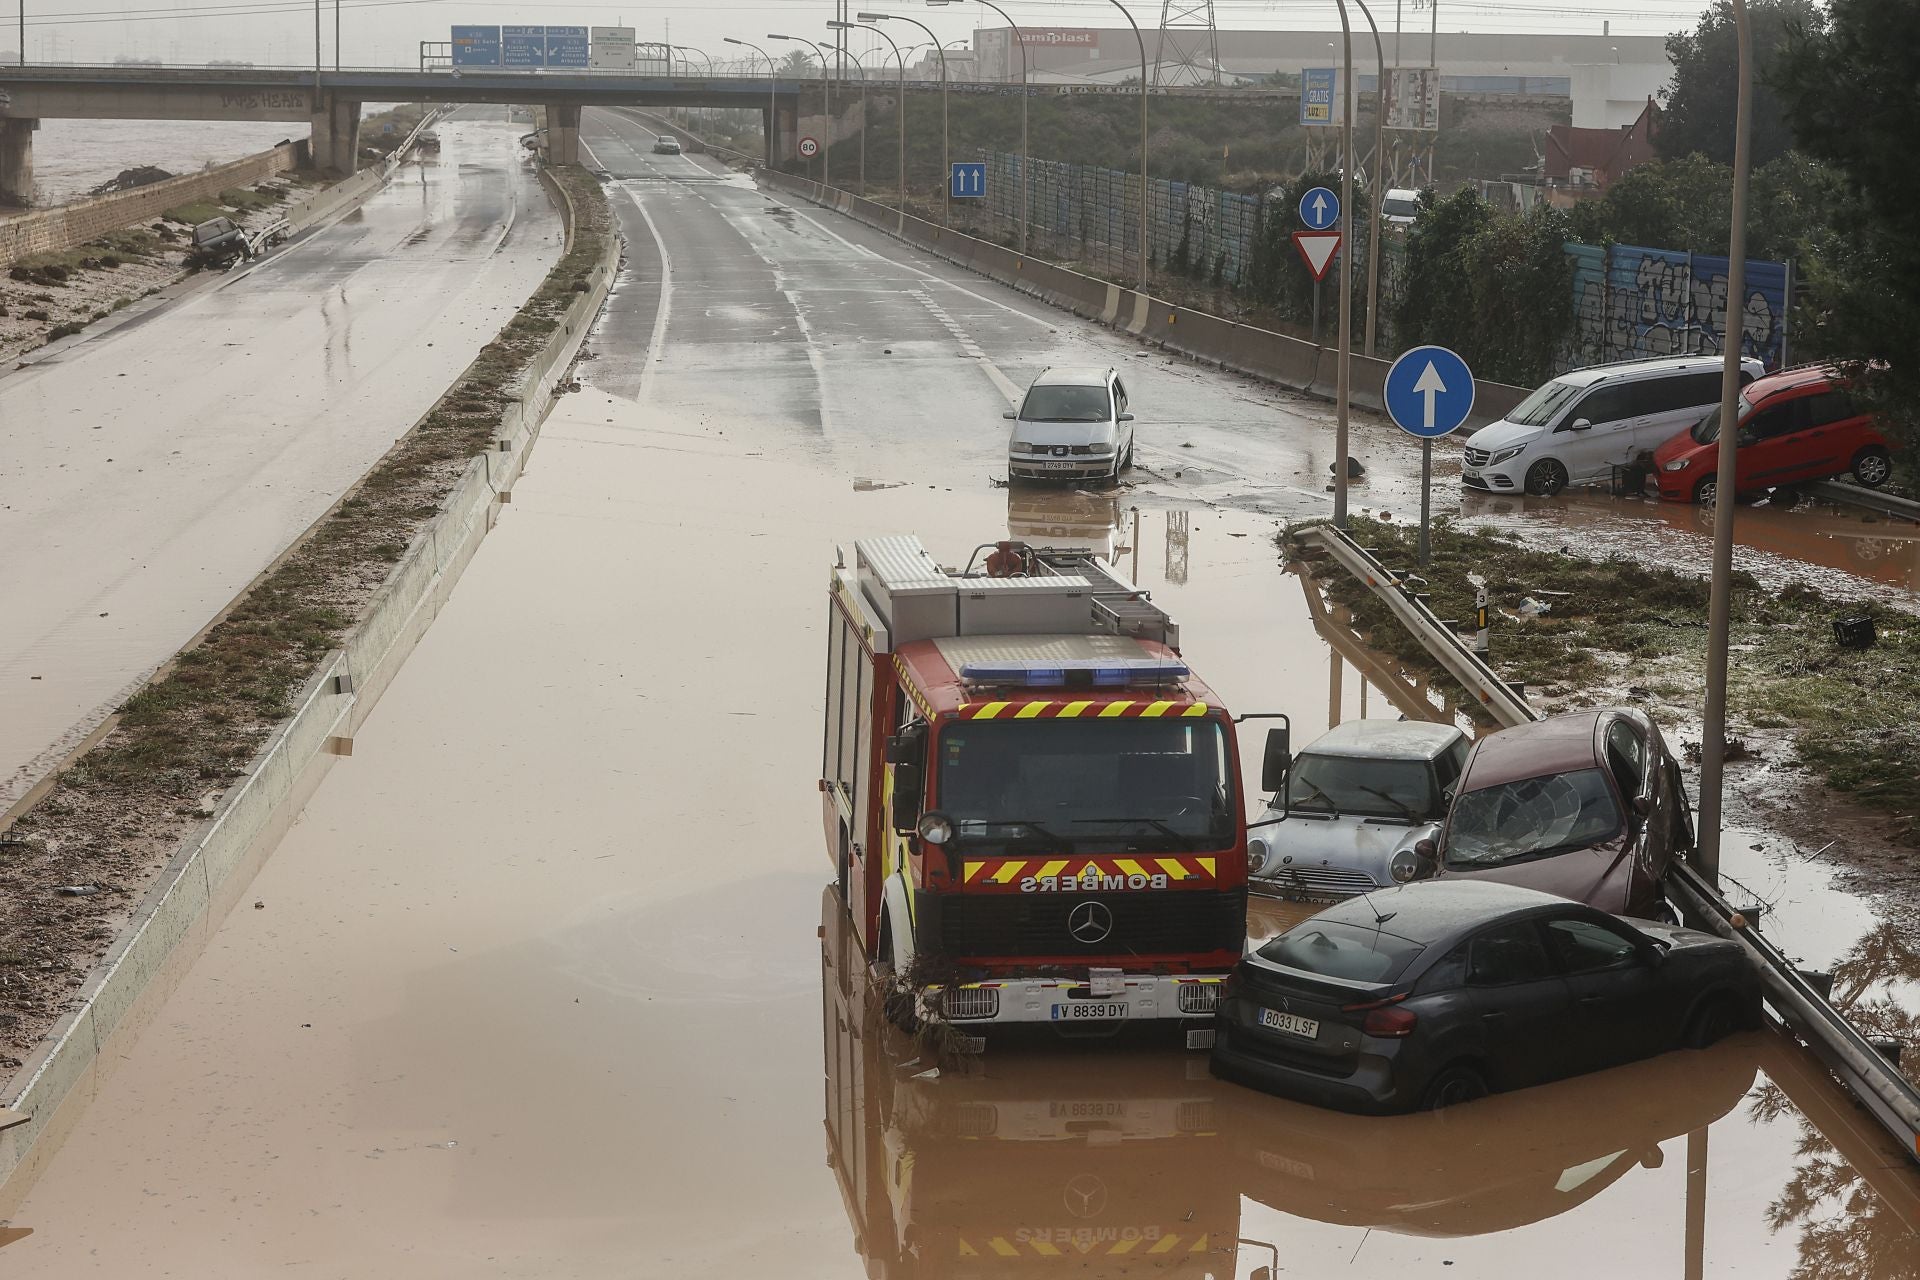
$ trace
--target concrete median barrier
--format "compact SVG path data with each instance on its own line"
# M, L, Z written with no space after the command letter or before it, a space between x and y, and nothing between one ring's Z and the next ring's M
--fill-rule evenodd
M0 1217L17 1200L115 1061L109 1046L153 1011L192 958L251 877L241 872L258 866L364 720L452 589L494 521L502 495L521 471L554 395L617 276L621 242L611 234L606 249L588 273L588 290L576 297L522 379L522 389L503 416L496 449L472 459L437 515L421 528L340 648L326 656L295 698L293 715L276 727L242 778L229 787L209 819L183 840L116 943L80 987L79 1004L56 1025L43 1045L12 1077L4 1104L30 1120L0 1135Z

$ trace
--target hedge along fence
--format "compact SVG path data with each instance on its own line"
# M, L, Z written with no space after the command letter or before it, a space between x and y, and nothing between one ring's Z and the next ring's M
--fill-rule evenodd
M191 174L57 207L0 219L0 268L31 254L65 251L137 222L160 216L165 210L215 196L223 190L255 182L298 167L305 155L305 143L287 142L259 154Z

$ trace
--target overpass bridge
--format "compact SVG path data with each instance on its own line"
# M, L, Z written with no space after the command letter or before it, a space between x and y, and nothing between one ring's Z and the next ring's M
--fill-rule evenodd
M556 164L577 163L580 110L590 106L720 107L761 111L768 153L776 165L795 157L801 94L819 90L819 78L730 74L664 76L588 70L459 68L317 70L285 67L0 65L0 203L30 203L32 184L32 135L42 118L305 121L310 129L310 163L322 170L348 175L356 168L363 104L386 102L537 105L547 108L549 156ZM1298 98L1295 90L1150 87L1151 96L1190 96L1279 107ZM1035 97L1138 94L1138 85L1033 85L1024 91ZM953 82L945 87L951 93L1019 95L1019 84ZM939 92L940 82L908 80L907 91ZM901 84L877 69L868 68L875 88ZM849 76L833 83L851 94L859 81Z

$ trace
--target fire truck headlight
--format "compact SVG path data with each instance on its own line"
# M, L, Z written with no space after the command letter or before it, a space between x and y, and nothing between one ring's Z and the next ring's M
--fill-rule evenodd
M921 838L936 846L946 844L953 836L953 824L947 816L936 811L924 814L918 821L917 830Z

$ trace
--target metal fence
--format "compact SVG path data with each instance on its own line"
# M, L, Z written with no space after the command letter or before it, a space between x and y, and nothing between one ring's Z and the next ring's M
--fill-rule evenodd
M1138 249L1139 178L1131 173L1063 162L1031 159L1023 176L1018 154L981 152L988 167L986 200L978 211L1002 234L1017 234L1022 178L1027 182L1029 237L1031 246L1121 273L1132 268ZM1181 257L1183 242L1188 275L1211 281L1217 270L1222 284L1239 285L1247 269L1259 220L1259 199L1185 183L1150 178L1148 186L1148 250L1155 268L1169 272Z

